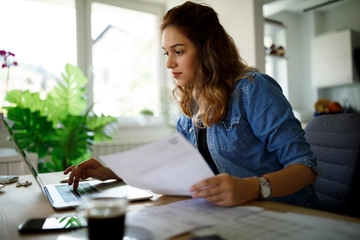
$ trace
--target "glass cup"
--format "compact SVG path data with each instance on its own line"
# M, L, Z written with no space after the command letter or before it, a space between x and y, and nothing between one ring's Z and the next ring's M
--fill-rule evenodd
M126 211L128 203L128 199L124 196L111 197L98 195L92 196L87 196L83 198L80 204L77 209L77 214L79 218L82 218L86 221L88 230L88 237L90 240L117 239L123 239L125 231L125 219Z

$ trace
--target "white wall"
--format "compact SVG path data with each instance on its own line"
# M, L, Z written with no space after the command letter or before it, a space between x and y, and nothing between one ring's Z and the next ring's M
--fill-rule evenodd
M193 1L195 2L204 3L210 5L219 14L219 18L221 23L234 40L239 50L241 57L251 66L255 66L261 71L265 72L265 54L263 42L263 35L264 22L262 14L262 1L246 0L204 0L200 1ZM187 1L181 0L167 0L167 9L169 9Z

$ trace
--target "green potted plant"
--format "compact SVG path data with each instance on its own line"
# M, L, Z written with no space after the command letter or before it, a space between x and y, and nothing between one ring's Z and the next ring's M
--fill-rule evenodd
M88 81L79 68L70 64L66 64L65 71L62 75L63 81L59 81L52 91L48 93L45 99L40 98L40 94L27 91L14 90L7 93L5 99L13 105L6 108L6 117L12 121L12 128L22 147L29 152L37 152L39 159L39 172L61 171L90 157L93 143L97 141L110 140L116 127L116 118L102 115L98 116L92 112L92 105L87 108L86 93L86 85Z
M154 115L153 111L145 108L141 110L140 109L138 120L138 122L141 126L145 126L150 124L151 120Z

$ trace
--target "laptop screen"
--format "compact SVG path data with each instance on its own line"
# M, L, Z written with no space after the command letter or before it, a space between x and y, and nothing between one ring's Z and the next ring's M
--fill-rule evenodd
M22 148L15 135L13 131L10 126L10 125L4 117L0 117L2 122L2 123L10 136L10 137L15 144L16 148L23 158L31 171L31 172L42 189L44 185L43 183L39 177L37 172L35 168L33 166L31 162L25 152Z

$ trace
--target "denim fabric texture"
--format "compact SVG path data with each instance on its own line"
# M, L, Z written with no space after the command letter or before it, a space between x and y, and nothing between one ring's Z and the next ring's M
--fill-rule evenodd
M268 75L257 72L248 72L249 78L245 77L236 82L236 87L231 96L228 105L228 112L223 120L207 128L207 142L210 153L220 173L225 173L242 178L258 176L280 170L292 164L302 164L311 168L316 172L320 172L315 158L304 136L304 132L298 119L294 116L291 105L283 94L281 88L275 80ZM271 199L271 200L300 206L316 207L317 199L313 184L289 196ZM181 133L197 148L198 129L194 125L191 118L182 115L177 124L177 131Z

